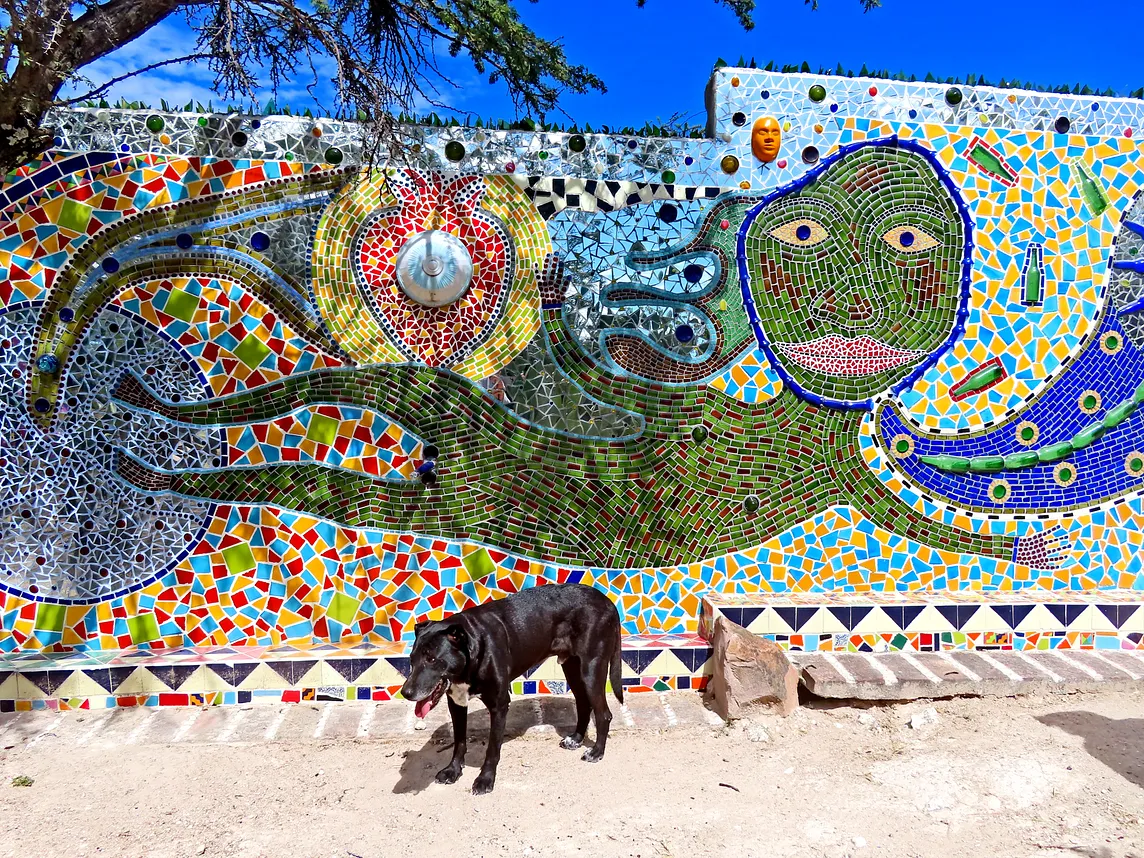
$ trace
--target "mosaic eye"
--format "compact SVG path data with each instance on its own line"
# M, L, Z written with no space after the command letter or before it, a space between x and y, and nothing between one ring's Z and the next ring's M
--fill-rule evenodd
M810 247L818 244L828 238L829 234L825 227L815 221L804 218L800 218L783 224L771 230L769 235L786 244L797 247Z
M940 241L917 227L908 224L894 227L885 233L881 238L889 245L896 250L908 253L916 253L924 251L939 245Z

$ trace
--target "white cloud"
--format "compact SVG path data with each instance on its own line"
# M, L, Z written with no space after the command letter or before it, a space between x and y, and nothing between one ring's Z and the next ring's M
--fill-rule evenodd
M62 92L63 98L73 98L124 74L195 50L196 34L181 16L172 16L133 41L82 70L83 80L72 81ZM189 101L221 107L229 103L250 107L248 100L239 96L227 100L213 90L213 75L204 61L165 66L115 84L101 97L113 102L121 98L157 107L162 99L172 106L181 107ZM463 115L475 102L488 101L489 90L499 90L477 74L466 57L453 58L444 53L438 58L439 69L447 81L430 73L423 84L428 96L417 95L408 111L420 116L433 112L446 116L453 112ZM331 110L336 101L332 79L336 72L334 60L320 55L314 62L318 80L315 85L308 63L301 64L294 80L284 81L275 96L266 85L266 76L261 76L262 87L255 94L256 109L262 109L272 98L278 106L300 111L307 109L320 113ZM434 105L432 99L445 104L447 109Z
M194 35L182 21L168 19L135 40L81 70L82 80L74 80L61 92L64 98L76 97L123 75L149 65L194 52ZM112 102L120 98L157 105L161 99L181 105L190 100L206 102L219 97L212 92L212 76L205 63L184 63L160 68L115 84L103 97Z

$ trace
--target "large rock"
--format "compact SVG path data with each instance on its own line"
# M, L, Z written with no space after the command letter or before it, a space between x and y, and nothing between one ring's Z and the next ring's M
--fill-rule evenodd
M712 637L713 655L713 674L708 686L708 697L714 711L726 720L738 719L762 708L775 708L784 715L790 715L798 706L798 670L791 664L783 650L772 641L758 637L723 616L718 616Z

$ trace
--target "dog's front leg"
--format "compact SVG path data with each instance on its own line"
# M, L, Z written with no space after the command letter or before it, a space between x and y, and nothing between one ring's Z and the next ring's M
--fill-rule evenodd
M438 772L436 776L436 782L444 784L451 784L457 781L463 769L467 745L467 707L459 705L447 697L452 723L454 739L453 755L449 764Z
M481 795L491 792L493 788L503 740L509 705L509 695L506 688L496 695L482 695L482 699L490 713L490 722L489 741L485 759L478 776L475 780L472 789L473 795Z

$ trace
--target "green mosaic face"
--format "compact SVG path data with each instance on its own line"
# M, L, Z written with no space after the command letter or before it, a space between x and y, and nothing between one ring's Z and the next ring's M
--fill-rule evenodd
M923 154L887 145L869 145L843 156L807 184L764 205L749 227L744 244L750 293L755 305L757 334L786 380L812 397L854 404L894 387L950 341L960 303L965 230L953 196Z

